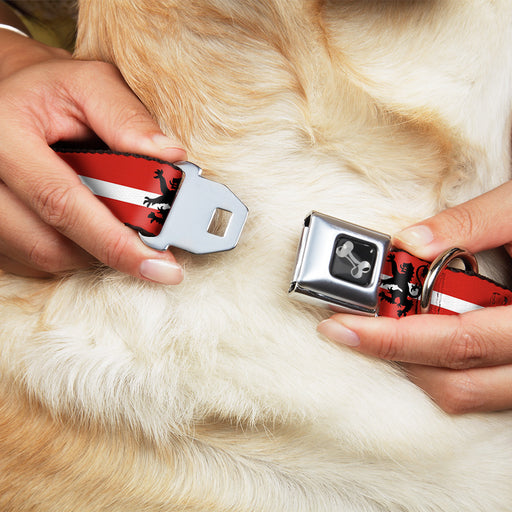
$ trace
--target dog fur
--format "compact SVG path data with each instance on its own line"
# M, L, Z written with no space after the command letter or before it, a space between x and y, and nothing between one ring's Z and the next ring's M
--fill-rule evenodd
M288 300L287 293L303 218L312 209L389 233L495 187L510 178L510 119L512 91L512 4L507 0L398 0L392 1L236 0L80 0L77 58L113 62L165 132L183 141L191 160L203 168L206 176L227 184L250 208L249 220L238 247L229 253L200 256L174 251L186 273L185 282L173 287L142 282L105 268L80 272L52 281L0 276L0 510L5 511L252 511L342 511L347 512L512 511L512 417L510 413L447 415L405 377L399 365L369 358L332 344L315 333L315 327L329 312ZM467 399L461 377L460 392L449 399L461 406Z

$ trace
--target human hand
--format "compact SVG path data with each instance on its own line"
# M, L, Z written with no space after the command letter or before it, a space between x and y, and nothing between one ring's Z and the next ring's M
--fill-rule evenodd
M367 318L353 315L337 314L319 325L318 330L333 341L351 347L359 352L389 360L402 362L410 379L427 392L440 407L450 413L502 410L512 408L512 306L501 306L477 310L454 316L435 315L416 315L398 319L381 317ZM402 231L394 239L394 244L426 260L433 260L437 255L454 246L463 247L474 253L503 245L512 257L512 181L473 200L448 210Z
M170 251L160 252L147 247L133 230L125 226L81 183L76 174L49 146L60 140L89 140L97 135L113 150L147 155L169 161L186 160L186 154L178 142L166 137L141 103L129 89L116 69L109 64L73 60L66 51L49 47L9 31L0 30L0 132L0 269L27 276L45 276L89 266L96 260L130 275L168 284L177 284L182 280L183 272Z

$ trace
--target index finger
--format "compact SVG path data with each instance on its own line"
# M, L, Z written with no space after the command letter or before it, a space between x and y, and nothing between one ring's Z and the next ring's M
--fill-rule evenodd
M318 325L318 331L333 341L350 346L359 352L389 360L456 369L460 369L512 363L512 331L511 306L501 306L473 311L459 315L418 315L397 319L385 317L369 318L351 315L337 314Z
M117 69L112 65L102 62L95 62L75 61L76 71L72 78L62 86L74 103L80 107L72 112L80 122L92 129L93 132L113 150L121 152L138 153L173 162L186 159L187 155L180 142L164 135L159 126L139 99L130 89ZM92 84L90 78L91 74L96 77L96 81Z
M508 181L500 186L464 203L445 210L434 216L407 228L394 236L392 244L411 252L424 259L431 260L450 247L463 247L474 253L504 245L510 250L510 242L512 242L512 228L510 222L512 215L512 181Z
M13 151L17 158L5 154L2 163L2 178L6 185L46 223L67 237L106 265L139 278L153 278L148 273L148 262L157 260L161 263L149 264L149 273L154 270L162 272L162 266L166 263L175 268L175 273L171 272L168 281L159 281L174 285L181 280L182 272L171 253L155 251L144 245L136 233L118 220L105 205L98 200L86 186L82 184L74 171L61 159L38 137L27 135L25 141L31 152ZM11 141L11 150L16 141Z

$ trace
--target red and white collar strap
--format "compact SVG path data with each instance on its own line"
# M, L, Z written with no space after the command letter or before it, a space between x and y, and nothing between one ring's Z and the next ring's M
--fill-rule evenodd
M392 248L387 255L379 288L379 315L383 316L400 317L412 314L424 313L437 314L459 314L486 307L502 306L512 304L512 290L505 287L477 273L476 261L469 263L471 256L463 249L453 248L442 254L432 263L415 257L406 251ZM446 267L451 260L459 258L465 260L466 270ZM402 283L407 279L407 286L397 287L392 283Z
M292 297L343 312L398 317L425 312L440 314L456 314L484 307L512 304L512 291L468 269L474 263L466 253L448 253L432 264L396 248L390 248L390 237L313 211L306 219L293 278L289 292ZM76 171L82 181L124 223L137 230L145 244L164 251L168 246L178 247L194 253L204 253L228 250L236 246L248 213L242 202L225 186L202 177L200 168L189 162L170 163L147 157L104 150L91 151L60 149L56 152ZM223 236L209 231L217 209L231 214ZM466 263L466 272L445 267L452 257L462 257Z
M390 247L390 236L371 230L313 211L305 220L293 278L289 291L293 297L307 302L326 306L335 311L400 318L408 315L421 313L442 314L457 314L485 307L512 304L512 291L476 273L476 261L472 255L460 249L451 249L431 263L416 257L405 251ZM464 259L466 271L446 267L455 258Z
M160 160L139 155L120 153L104 150L89 151L66 149L56 149L57 154L73 168L83 182L122 222L138 231L144 243L155 249L164 250L171 246L180 248L196 254L201 254L229 250L236 247L248 214L247 208L226 186L202 177L200 168L189 162L180 162L173 164ZM210 229L220 211L224 214L224 230Z

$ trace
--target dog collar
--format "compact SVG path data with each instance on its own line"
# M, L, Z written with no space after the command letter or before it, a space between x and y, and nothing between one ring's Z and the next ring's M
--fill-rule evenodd
M305 220L294 273L289 292L292 297L311 303L327 307L336 312L347 312L372 316L377 315L398 318L420 313L445 314L457 314L485 307L512 304L512 291L479 274L475 257L463 249L454 248L442 254L432 264L405 251L391 247L391 238L387 235L352 224L317 212L312 212ZM461 259L465 266L465 271L447 267L453 259Z
M154 249L165 250L170 246L177 247L196 254L210 253L233 249L237 244L248 214L248 209L226 186L201 176L202 170L192 162L179 162L174 164L160 160L139 155L113 152L108 150L87 151L66 149L57 149L57 154L73 168L83 182L122 222L138 231L143 242Z
M421 313L456 314L484 307L512 304L512 291L478 274L475 258L465 250L455 248L444 253L431 264L405 251L390 247L390 236L313 211L305 220L294 273L289 292L294 298L330 308L334 311L397 317ZM170 246L201 254L230 250L237 245L248 214L248 209L226 186L202 177L200 168L191 162L171 163L145 156L100 150L57 149L57 154L72 167L86 186L125 224L138 231L143 242L154 249L165 250ZM463 259L466 267L465 271L446 267L455 258ZM214 225L219 217L224 217L220 228Z

